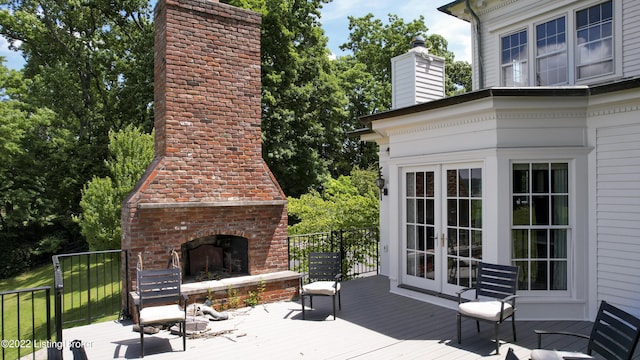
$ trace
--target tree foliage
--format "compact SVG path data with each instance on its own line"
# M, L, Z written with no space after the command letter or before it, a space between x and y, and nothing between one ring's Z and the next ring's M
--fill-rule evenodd
M262 13L261 55L262 71L262 110L263 156L285 192L290 196L298 196L319 185L336 167L336 160L342 151L342 142L345 137L345 130L341 126L346 118L344 93L338 80L334 74L328 55L327 42L319 22L321 5L330 0L238 0L229 2L233 5L245 7Z
M313 190L297 198L289 197L288 211L290 216L294 218L293 224L289 228L289 234L306 234L333 230L372 227L377 227L379 223L379 190L375 185L377 170L362 170L354 167L350 175L344 175L334 179L328 179L324 182L322 191Z
M343 50L347 50L352 53L339 59L343 63L341 67L357 69L371 75L372 84L366 84L366 87L356 87L349 95L351 105L360 109L359 116L367 115L390 109L391 105L391 59L408 51L415 36L420 35L425 36L426 43L430 53L445 58L445 91L447 95L452 95L462 90L471 91L470 65L465 62L455 62L455 56L448 48L448 41L438 34L425 35L428 30L423 15L411 22L407 23L396 15L389 14L387 23L375 18L373 14L368 14L362 17L348 17L350 34L348 41L339 47ZM360 102L364 97L365 103ZM363 114L364 108L368 112ZM356 64L361 64L359 69Z
M85 236L91 250L120 249L121 231L120 221L121 215L121 204L125 197L131 192L153 158L154 154L153 145L153 134L145 134L138 128L130 126L123 130L109 133L109 150L110 156L106 163L110 176L102 177L95 177L83 187L81 204L83 211L76 219L81 228L82 235Z
M40 157L45 170L39 172L49 174L42 198L55 204L52 215L65 218L68 231L78 231L71 221L71 216L78 213L82 186L93 177L105 174L104 160L107 155L108 133L125 127L129 124L136 124L148 131L152 129L153 71L153 32L148 0L66 0L0 0L0 34L9 40L12 48L20 51L26 60L23 72L26 85L10 94L11 99L18 99L33 108L47 109L55 114L45 131L56 132L58 136L39 141L41 145L57 149ZM55 166L56 172L49 172L46 167Z

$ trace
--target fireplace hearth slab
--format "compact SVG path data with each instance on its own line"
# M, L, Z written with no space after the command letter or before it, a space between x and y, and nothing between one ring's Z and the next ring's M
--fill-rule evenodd
M140 209L152 209L175 208L200 208L204 207L245 206L281 206L287 204L287 200L228 200L226 201L204 202L180 202L146 203L140 203L136 205Z
M194 295L208 292L225 291L230 287L235 288L249 286L254 286L258 285L262 282L267 283L300 279L302 274L292 271L287 270L265 274L243 276L227 278L219 280L213 280L182 284L181 292L188 295Z

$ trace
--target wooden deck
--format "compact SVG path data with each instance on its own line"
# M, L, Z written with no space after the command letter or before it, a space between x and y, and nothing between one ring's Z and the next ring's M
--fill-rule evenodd
M302 321L300 302L284 302L268 304L233 311L229 320L212 322L213 332L219 335L187 340L187 352L182 352L181 337L164 332L145 336L145 359L200 359L204 358L231 359L447 359L471 360L476 359L504 359L508 348L513 347L520 359L528 359L530 350L536 346L536 338L533 329L554 329L588 333L591 327L590 322L543 322L517 321L518 341L513 343L510 324L501 325L501 355L495 355L492 326L481 324L481 332L477 335L474 321L463 319L462 345L456 342L456 311L389 293L388 279L382 275L343 282L342 307L335 322L331 315L331 298L314 298L315 309L307 312L307 320ZM77 338L86 344L88 359L106 359L137 358L139 354L139 334L132 331L132 323L107 322L64 330L65 343ZM585 351L584 340L560 339L549 339L545 347ZM69 351L65 350L65 360L74 358Z

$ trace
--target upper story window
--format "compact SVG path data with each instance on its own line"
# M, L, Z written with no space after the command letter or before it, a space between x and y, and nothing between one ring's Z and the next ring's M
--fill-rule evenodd
M540 86L561 85L568 83L567 60L566 17L561 17L536 26L536 85Z
M576 40L577 44L576 59L576 75L577 79L582 79L609 73L613 73L613 9L612 0L604 3L576 12Z
M505 86L550 86L583 83L594 80L601 81L603 76L615 75L614 63L616 55L614 36L615 29L614 18L614 5L612 0L608 0L589 7L573 11L562 8L563 14L544 19L540 22L529 24L526 28L510 34L500 36L500 85Z
M502 78L503 86L527 86L529 81L528 78L528 62L527 39L527 31L525 30L501 38L501 55Z

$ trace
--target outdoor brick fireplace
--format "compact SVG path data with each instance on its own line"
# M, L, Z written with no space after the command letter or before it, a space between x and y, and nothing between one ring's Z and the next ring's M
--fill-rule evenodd
M155 158L133 191L122 204L122 248L128 251L128 290L135 290L137 254L142 254L144 269L167 268L172 249L181 254L184 292L198 295L232 286L241 288L266 281L265 297L269 300L290 299L297 291L298 281L297 274L288 271L287 236L287 206L286 197L262 158L261 135L260 27L261 19L259 14L210 0L159 0L155 9L154 80ZM219 283L207 276L199 276L213 270L218 271L228 279Z

